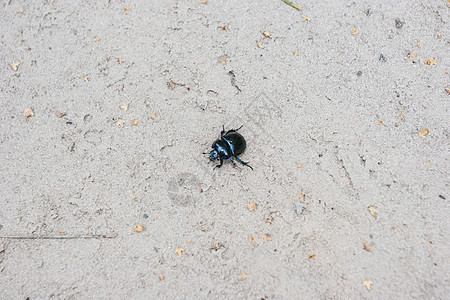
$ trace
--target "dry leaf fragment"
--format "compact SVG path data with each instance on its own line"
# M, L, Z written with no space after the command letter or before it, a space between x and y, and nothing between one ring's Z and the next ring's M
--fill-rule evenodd
M166 278L161 274L157 277L161 280L164 280Z
M123 103L124 104L119 107L126 111L128 110L129 106L129 104Z
M131 190L131 194L132 200L136 200L136 198L135 194L133 190Z
M302 163L301 165L300 163L297 167L298 169L299 167L299 169L303 167Z
M248 275L245 273L243 273L241 278L244 279L248 278Z
M425 129L420 130L419 133L421 136L425 136L429 134L429 130L425 128Z
M132 121L132 125L135 126L139 125L138 124L138 120L136 119L135 119Z
M60 235L65 235L67 233L65 232L59 232Z
M301 7L297 5L296 4L291 2L287 0L281 0L290 6L298 10L301 10Z
M55 114L58 118L61 118L67 115L66 113L61 113L63 112L56 111Z
M170 80L167 84L169 89L173 90L176 86L176 83L172 80Z
M87 75L83 77L83 79L85 82L89 82L88 76Z
M274 222L274 217L270 217L266 219L265 222L271 224L272 224L273 220Z
M293 54L294 56L298 56L301 54L297 51L294 51Z
M364 246L363 248L365 251L372 252L372 249L374 245L374 242L369 243L365 242L364 241Z
M22 62L12 62L10 66L12 70L17 71L19 66L21 63Z
M272 238L270 234L265 234L263 235L264 243L266 243L268 241L272 240Z
M26 118L32 117L34 116L34 112L32 108L26 108L24 112L25 119Z
M118 63L121 64L127 61L125 61L125 60L120 57L118 60Z
M125 120L124 120L120 118L119 118L117 122L116 121L116 125L118 125L122 127L123 128L124 128Z
M248 210L252 211L256 208L257 204L255 203L249 203L248 206Z
M369 206L368 209L371 215L376 219L377 219L377 213L378 213L377 209L373 206Z
M310 21L310 18L306 16L303 16L304 20L306 21Z
M206 4L207 0L201 0L201 4Z
M316 255L317 254L313 254L309 256L309 259L313 259Z
M435 58L429 58L424 62L428 65L436 65L436 61Z
M135 232L143 232L144 230L144 226L141 224L137 224L135 230L134 228Z
M445 91L448 93L446 94L450 94L450 88L446 88Z
M401 114L397 116L398 119L402 119L404 116L405 115Z
M364 280L363 283L364 287L365 285L368 291L369 290L370 292L371 288L371 284L373 284L373 282L369 280Z
M265 37L271 38L271 36L270 32L266 31L264 31L263 34Z
M93 36L94 40L98 42L100 40L98 36L94 36L94 38Z
M224 61L221 62L222 65L225 65L227 63L225 59Z
M257 44L258 47L262 49L264 49L263 42L262 41L258 41Z
M442 37L442 35L441 34L437 34L436 38L437 36L437 39L441 39Z
M184 248L180 247L179 247L174 251L180 256L178 257L182 257L182 252L186 251L185 250Z
M155 119L156 115L156 112L152 114L151 117L153 119Z
M350 32L352 34L350 35L356 36L357 34L357 29L356 28L354 29Z
M127 13L131 12L130 7L128 7L123 10Z

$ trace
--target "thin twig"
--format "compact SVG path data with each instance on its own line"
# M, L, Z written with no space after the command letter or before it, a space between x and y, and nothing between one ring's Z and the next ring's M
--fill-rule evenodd
M114 234L100 235L84 235L66 236L62 235L62 236L39 235L33 236L0 236L0 238L9 239L85 239L106 238L114 238L118 236L118 235L119 234L115 233Z
M301 10L301 7L297 5L296 4L291 2L287 0L281 0L292 7L298 9L296 10Z

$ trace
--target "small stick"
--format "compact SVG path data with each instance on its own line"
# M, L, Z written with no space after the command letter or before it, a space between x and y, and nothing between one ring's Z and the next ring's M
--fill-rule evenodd
M298 9L296 10L301 10L301 7L297 5L296 4L291 2L287 0L281 0L292 7Z
M65 236L52 236L46 235L26 236L0 236L0 238L9 239L21 239L25 240L26 239L84 239L105 238L114 238L118 236L118 235L119 234L115 233L114 234L100 235L85 235Z

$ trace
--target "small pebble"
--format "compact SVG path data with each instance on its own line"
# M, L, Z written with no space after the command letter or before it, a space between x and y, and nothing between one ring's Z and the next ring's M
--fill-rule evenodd
M148 218L148 214L144 214L143 217L143 218L147 219L145 218Z
M303 204L300 202L296 202L294 205L295 211L297 214L301 214L304 208Z

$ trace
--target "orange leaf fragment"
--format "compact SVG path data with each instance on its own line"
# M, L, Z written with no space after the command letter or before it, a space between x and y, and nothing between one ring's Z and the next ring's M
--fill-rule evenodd
M429 58L424 62L428 65L436 65L436 59L434 58Z
M124 128L125 120L124 120L120 118L119 118L117 122L116 121L116 125L118 125L122 127L120 128Z
M257 204L255 203L249 203L248 206L248 210L252 211L256 208Z
M19 66L21 63L22 62L12 62L10 66L12 70L17 71Z
M182 252L186 251L185 250L184 248L180 247L179 247L174 251L180 256L178 257L182 257Z
M352 34L350 35L356 36L357 34L357 29L356 28L354 29L350 32Z
M24 112L25 119L26 118L32 117L34 116L34 112L32 108L26 108Z
M363 248L365 251L372 252L372 249L374 245L374 242L369 243L365 242L364 241L364 246Z
M427 136L429 134L429 130L425 128L425 129L420 130L419 133L421 136Z
M143 232L144 230L144 226L141 224L137 224L135 230L134 228L135 232Z
M265 243L270 240L272 240L272 238L270 234L265 234L263 235L264 243Z
M364 287L365 285L368 291L369 290L370 292L371 288L371 284L373 284L373 282L369 280L364 280L363 283Z
M377 215L378 213L377 209L373 206L369 206L368 209L371 215L376 219L377 219Z

